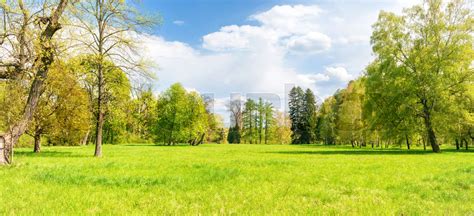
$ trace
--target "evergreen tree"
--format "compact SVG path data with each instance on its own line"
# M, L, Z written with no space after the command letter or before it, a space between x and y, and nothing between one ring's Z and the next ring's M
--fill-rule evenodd
M315 97L313 93L309 88L305 91L303 105L304 105L303 109L302 118L303 122L301 134L301 143L308 144L313 143L315 140L316 126L317 122L316 113L317 109L316 105L316 101Z
M303 131L304 123L303 115L302 115L304 111L304 91L299 87L295 87L291 89L289 96L289 113L291 121L292 141L293 144L302 144L302 139L301 141Z

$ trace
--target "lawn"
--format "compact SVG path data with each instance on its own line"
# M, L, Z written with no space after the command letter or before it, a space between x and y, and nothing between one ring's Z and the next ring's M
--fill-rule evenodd
M9 167L0 167L0 214L25 214L29 215L50 214L171 214L175 215L218 214L254 215L269 214L311 214L430 215L474 215L474 152L445 151L439 155L419 150L386 150L354 149L347 147L268 145L203 145L195 147L186 146L120 145L105 145L102 159L92 158L93 147L44 147L42 153L37 155L30 153L32 149L18 149L15 153L15 164Z

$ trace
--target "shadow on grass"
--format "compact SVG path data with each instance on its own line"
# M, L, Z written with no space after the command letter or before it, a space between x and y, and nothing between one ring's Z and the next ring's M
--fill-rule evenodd
M126 145L121 145L119 146L136 147L188 147L192 145L187 144L168 145L160 144L124 144Z
M60 157L75 158L79 158L88 157L87 155L83 155L73 154L73 152L54 151L46 151L38 153L23 151L14 152L15 156L34 157Z
M430 150L422 151L424 150L367 150L355 149L353 150L332 150L324 151L326 150L316 151L281 151L265 152L268 153L278 154L301 155L417 155L438 154L434 153ZM445 150L442 150L441 155L443 152L456 153L474 153L474 150L465 151L467 150L458 150L449 149Z

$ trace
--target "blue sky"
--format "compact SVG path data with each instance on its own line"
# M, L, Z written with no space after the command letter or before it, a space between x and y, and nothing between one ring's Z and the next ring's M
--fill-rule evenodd
M297 85L312 89L321 100L333 94L337 89L345 87L350 80L357 78L372 59L370 43L371 26L376 20L380 9L400 13L403 8L415 4L410 0L357 0L316 1L312 0L296 1L272 0L165 0L159 1L143 0L139 9L145 13L160 13L164 22L148 33L141 35L144 46L144 56L157 65L155 72L158 79L154 83L157 93L176 82L180 82L188 89L213 94L216 100L215 111L225 115L225 103L233 93L258 95L259 93L267 95L276 94L284 101L286 86Z
M170 40L176 40L185 42L197 47L202 41L202 36L215 31L221 27L227 25L236 24L240 25L243 24L256 23L247 19L249 15L268 9L275 5L284 4L304 4L311 1L303 0L299 1L295 0L291 1L285 0L161 0L157 1L153 0L145 0L139 5L140 9L148 13L160 14L164 19L163 24L155 28L153 32L155 34L161 35ZM177 25L173 23L175 21L183 21L183 25Z

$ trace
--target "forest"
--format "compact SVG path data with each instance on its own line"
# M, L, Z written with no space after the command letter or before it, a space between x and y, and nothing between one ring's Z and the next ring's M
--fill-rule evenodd
M78 204L62 213L117 214L115 210L107 210L107 206L115 205L111 194L121 193L123 188L135 188L129 195L141 203L124 207L126 213L140 213L197 214L268 214L279 212L289 214L335 213L362 214L367 211L383 214L473 214L472 197L474 188L472 150L474 146L474 15L469 1L454 0L446 2L439 0L427 0L400 13L380 11L377 20L372 26L370 41L373 57L361 75L330 96L320 100L310 87L296 86L289 91L287 110L261 97L255 98L231 99L226 103L227 116L214 112L215 99L176 82L160 93L154 90L154 85L160 82L159 66L142 56L140 34L150 34L151 29L163 23L161 15L141 13L133 2L118 0L66 0L42 1L0 0L0 165L0 175L10 176L0 182L18 186L0 190L0 200L8 209L0 207L0 213L32 214L11 200L6 202L7 193L21 197L20 185L32 183L40 188L42 184L57 183L62 190L72 190L70 186L116 188L107 195L93 194L94 199L108 198L95 209L85 208L87 200L76 200L80 195L70 191L70 197ZM407 168L406 179L420 184L426 200L431 200L428 206L440 205L444 208L421 209L407 202L406 186L386 185L392 170L403 172L394 159L395 155L401 163L417 162L420 166ZM302 177L297 182L302 185L314 184L305 175L324 179L323 170L333 181L348 187L335 189L331 192L323 191L323 184L310 189L284 187L273 194L263 175L253 180L262 186L254 197L250 195L249 180L260 174L255 169L260 169L275 186L293 181L292 175ZM153 208L154 204L145 204L141 193L149 186L165 198L176 192L185 201L191 203L199 201L184 194L186 190L210 203L188 207L162 200L168 207ZM384 163L386 177L371 176L378 172L374 167L362 167L386 192L366 192L374 185L365 185L362 175L341 168L338 163L350 164L346 169L357 170L356 160L370 161L372 165ZM223 197L215 197L218 191L200 189L194 177L222 189ZM263 199L265 193L284 199L271 210L269 200ZM305 198L315 201L292 211L294 201ZM157 179L145 168L150 166L166 175ZM343 175L353 175L362 185L342 181ZM442 165L452 173L445 174L435 164L452 162L458 166ZM415 172L444 175L439 177L416 178ZM389 207L383 210L376 196L386 197ZM46 210L39 205L42 214L60 213L56 206ZM242 196L248 196L249 202L261 199L265 207L247 203ZM59 192L48 185L48 191L36 192L57 196ZM355 206L355 201L365 198L372 200L369 204ZM126 180L118 178L125 169L132 169ZM424 185L442 181L450 182L451 186ZM81 175L72 174L68 167L79 173L82 167L89 173ZM45 173L37 173L31 166L44 166ZM327 167L312 168L327 163L325 159L333 161ZM272 153L267 160L255 155ZM455 190L456 194L446 195L446 190ZM336 203L350 201L344 208ZM397 195L388 195L391 186ZM319 210L314 210L322 203L328 204ZM32 179L19 182L23 175ZM436 193L433 187L445 187ZM235 188L224 183L235 182ZM322 164L306 165L314 161ZM457 210L454 205L465 205ZM294 200L288 201L288 192ZM24 201L31 204L37 201Z

